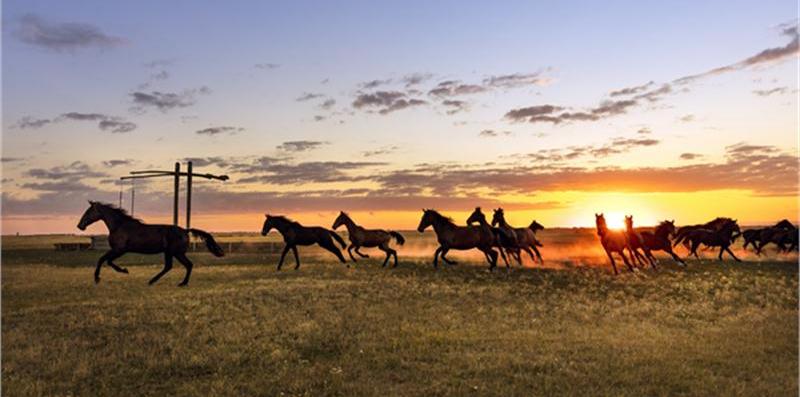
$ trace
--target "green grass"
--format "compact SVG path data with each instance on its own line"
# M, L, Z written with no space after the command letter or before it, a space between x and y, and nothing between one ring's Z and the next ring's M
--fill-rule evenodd
M184 274L179 266L152 288L145 282L160 269L158 257L127 256L131 274L122 276L105 267L101 284L92 284L92 265L100 253L59 253L37 249L3 251L2 286L2 391L4 395L439 395L798 395L798 269L794 262L691 262L687 270L666 263L662 270L612 276L607 268L526 269L499 270L490 275L483 266L458 265L434 271L428 262L403 261L398 269L381 269L375 260L363 261L349 269L301 250L305 263L301 270L274 271L275 257L243 253L218 260L206 255L191 254L197 264L189 289L175 287Z

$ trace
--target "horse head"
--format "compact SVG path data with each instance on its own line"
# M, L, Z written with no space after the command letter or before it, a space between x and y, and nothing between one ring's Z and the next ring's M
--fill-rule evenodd
M335 230L339 227L346 224L347 220L349 219L348 215L344 212L340 210L340 213L334 222L331 228Z
M476 207L472 214L469 216L466 222L467 225L471 225L474 223L482 223L486 221L486 217L485 216L482 212L480 207Z
M265 214L265 220L262 227L262 231L261 232L262 236L266 236L269 232L274 226L274 217L268 214Z
M433 224L434 212L433 210L422 208L423 214L417 229L421 234L427 228Z
M502 208L498 208L493 211L493 216L491 224L493 226L495 226L505 221L504 216L504 211Z
M90 225L102 219L102 214L99 208L98 202L93 201L89 201L89 208L85 211L77 225L78 228L83 231Z

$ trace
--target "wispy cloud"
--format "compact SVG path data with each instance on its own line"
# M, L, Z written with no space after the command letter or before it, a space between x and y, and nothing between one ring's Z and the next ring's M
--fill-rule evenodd
M241 127L227 126L218 126L214 127L210 127L195 131L195 133L199 135L214 136L222 134L233 134L245 131L245 128Z
M70 51L87 48L110 48L119 46L127 43L124 39L106 34L97 27L89 24L69 22L61 23L47 21L36 14L27 14L17 19L13 32L16 38L25 43L57 52Z
M205 86L195 89L191 89L185 90L179 93L163 92L158 91L146 92L137 91L130 94L134 105L132 109L135 112L144 112L148 108L158 109L162 112L166 112L173 109L190 107L196 103L196 99L198 95L205 95L210 94L211 90Z
M275 147L279 150L290 152L301 152L313 150L330 143L322 141L298 140L300 141L289 141L285 142Z

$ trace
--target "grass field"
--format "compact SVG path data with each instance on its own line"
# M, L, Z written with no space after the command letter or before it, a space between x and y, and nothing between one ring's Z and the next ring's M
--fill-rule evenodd
M665 261L661 270L611 276L608 267L581 266L580 254L557 256L579 242L557 244L570 239L551 236L542 254L558 268L525 267L488 273L483 265L458 264L433 271L424 242L417 242L421 257L402 250L398 269L380 269L377 257L348 268L310 250L300 250L305 265L299 270L274 271L275 256L241 252L221 259L193 252L197 265L189 288L175 288L184 273L179 266L152 288L145 282L160 269L160 257L129 256L120 261L132 274L122 275L105 268L101 284L92 283L92 270L99 252L56 252L31 242L15 246L14 238L4 238L2 276L2 395L549 395L798 395L798 272L796 255L773 261L724 262L692 260L685 270ZM453 256L471 262L472 255Z

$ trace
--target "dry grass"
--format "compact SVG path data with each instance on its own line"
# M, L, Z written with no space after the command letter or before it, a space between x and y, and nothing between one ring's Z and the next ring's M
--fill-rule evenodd
M300 271L274 272L274 257L232 256L222 265L203 255L188 289L175 288L183 273L179 267L154 287L146 287L146 280L161 268L151 265L133 265L128 276L105 270L103 282L95 287L91 280L92 269L83 265L99 253L71 253L47 257L43 252L28 250L35 260L18 251L4 251L2 274L2 391L4 395L581 395L796 395L798 391L798 272L795 263L692 263L686 271L667 264L663 270L612 277L606 269L516 269L489 274L484 267L459 265L433 272L429 264L403 261L397 270L380 269L374 259L350 269L309 259ZM127 263L154 263L159 260L133 257ZM73 267L61 265L71 254Z

